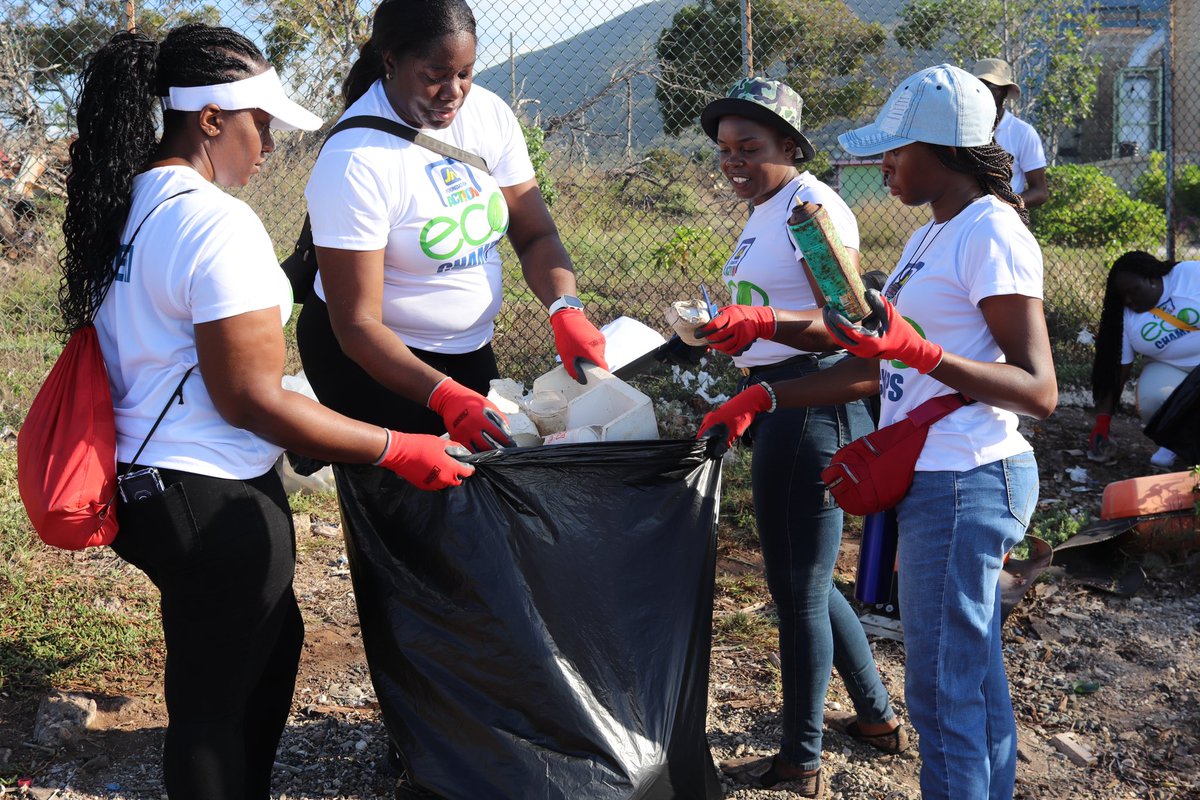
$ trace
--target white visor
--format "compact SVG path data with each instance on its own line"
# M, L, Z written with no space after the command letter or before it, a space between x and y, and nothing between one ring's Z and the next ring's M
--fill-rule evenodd
M272 116L271 127L280 130L315 130L323 124L320 118L288 98L274 68L269 68L258 75L234 82L192 87L170 87L168 96L160 98L164 110L199 111L211 103L224 110L240 110L258 108Z

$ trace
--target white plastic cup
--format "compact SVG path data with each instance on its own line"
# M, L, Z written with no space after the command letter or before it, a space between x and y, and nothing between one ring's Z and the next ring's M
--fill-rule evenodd
M599 426L592 425L560 431L549 435L543 440L545 445L596 442L601 440L602 432Z

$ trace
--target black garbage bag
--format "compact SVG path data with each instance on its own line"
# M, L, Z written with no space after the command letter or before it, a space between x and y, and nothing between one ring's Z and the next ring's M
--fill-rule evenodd
M1186 465L1200 464L1200 367L1195 367L1174 390L1150 419L1144 429L1145 435L1161 447L1165 447L1176 453Z
M706 458L704 444L690 441L642 441L512 449L470 457L477 471L463 486L439 493L421 492L382 469L352 466L335 467L352 575L368 662L385 721L413 785L446 800L707 800L722 797L705 734L720 461Z

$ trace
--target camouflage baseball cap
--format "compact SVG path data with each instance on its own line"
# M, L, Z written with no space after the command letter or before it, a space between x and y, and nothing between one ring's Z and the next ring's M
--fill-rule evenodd
M782 82L758 77L748 77L737 81L730 89L726 97L711 102L702 112L700 120L702 128L709 137L716 141L720 117L731 115L744 117L774 127L785 135L794 139L797 145L796 163L810 160L816 154L811 144L800 132L803 103L802 99L796 91Z

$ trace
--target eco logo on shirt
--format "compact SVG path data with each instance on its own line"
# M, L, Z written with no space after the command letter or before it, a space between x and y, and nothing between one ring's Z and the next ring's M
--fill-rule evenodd
M500 191L494 191L485 196L470 167L450 159L444 159L426 166L426 174L448 212L432 217L422 228L419 235L420 248L428 258L442 262L437 271L442 272L476 266L485 262L488 250L507 229L509 219L507 206Z
M1143 324L1140 330L1140 335L1145 342L1152 342L1155 348L1160 350L1164 348L1170 343L1192 332L1185 329L1179 328L1169 321L1155 317L1149 321ZM1160 306L1163 310L1173 315L1181 321L1193 327L1200 327L1200 312L1188 306L1175 311L1173 299Z
M447 214L432 218L422 228L419 235L419 241L422 252L431 259L442 261L454 259L466 249L485 247L506 231L509 219L507 208L501 192L496 191L485 198L481 197L470 203L453 209Z

